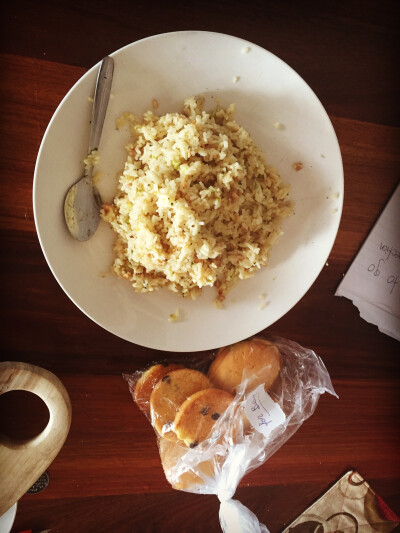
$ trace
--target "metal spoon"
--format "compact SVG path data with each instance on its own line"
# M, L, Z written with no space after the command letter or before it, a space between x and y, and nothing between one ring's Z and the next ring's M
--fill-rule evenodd
M73 237L80 241L86 241L95 233L100 221L101 198L99 193L92 181L93 165L86 166L84 175L69 189L66 195L64 205L64 212L65 220L69 230ZM100 66L97 79L92 114L90 136L88 154L92 154L94 150L98 149L109 99L114 69L114 60L110 57L105 57Z

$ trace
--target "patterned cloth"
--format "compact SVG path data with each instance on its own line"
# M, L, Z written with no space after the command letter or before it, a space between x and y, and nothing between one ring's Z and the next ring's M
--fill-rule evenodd
M310 507L287 528L282 532L284 533L389 533L400 524L400 519L371 488L358 472L349 471L316 502Z

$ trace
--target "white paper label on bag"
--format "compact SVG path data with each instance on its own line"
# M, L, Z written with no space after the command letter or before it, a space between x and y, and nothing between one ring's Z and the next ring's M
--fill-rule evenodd
M270 396L265 391L264 386L262 383L250 394L246 400L244 409L247 417L253 427L267 437L275 428L284 423L286 417L278 403L274 402Z

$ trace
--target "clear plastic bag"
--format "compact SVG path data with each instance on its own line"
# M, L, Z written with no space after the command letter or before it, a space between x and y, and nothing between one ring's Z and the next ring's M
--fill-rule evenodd
M262 464L280 448L314 412L321 394L327 392L337 397L324 363L312 350L304 348L292 341L276 337L259 336L220 350L215 354L200 356L193 358L187 355L175 362L153 363L149 368L131 375L125 375L134 400L152 424L156 432L162 465L167 479L174 489L203 494L216 494L220 501L220 522L224 533L267 532L266 526L260 524L254 514L239 502L232 499L239 483L245 475ZM189 421L195 397L203 394L191 393L191 377L200 390L225 388L233 398L223 413L212 413L216 406L203 408L200 412L205 417L194 415L193 424L183 428L188 433L201 434L199 422L203 423L209 415L214 416L213 425L206 438L190 443L190 439L183 441L177 414L172 422L175 413L183 411ZM279 367L270 357L258 364L253 364L263 349L263 342L270 351L278 351ZM164 389L177 389L176 383L183 388L176 397L171 393L166 399L162 395ZM185 367L201 373L205 380L196 374L185 373ZM158 407L157 394L161 394L162 406ZM228 359L235 351L239 353L238 357ZM183 397L191 399L185 403L181 401ZM144 381L148 390L142 391ZM246 355L242 357L242 350L247 350ZM225 358L223 365L217 364Z

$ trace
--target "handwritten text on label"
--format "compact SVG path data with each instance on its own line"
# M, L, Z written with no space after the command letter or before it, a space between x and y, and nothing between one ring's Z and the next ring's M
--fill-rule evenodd
M286 417L278 403L273 401L271 397L265 392L263 383L254 390L248 397L245 404L245 414L254 428L258 431L267 436L271 433L273 429L284 423Z

